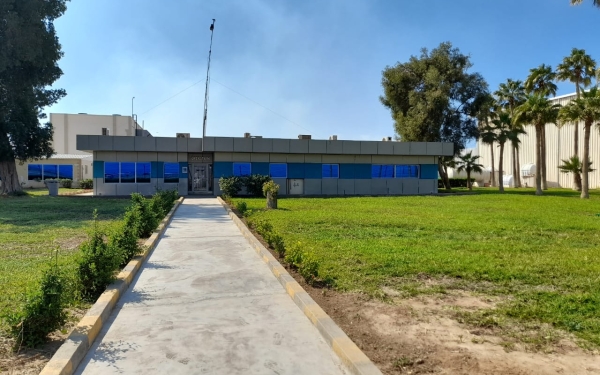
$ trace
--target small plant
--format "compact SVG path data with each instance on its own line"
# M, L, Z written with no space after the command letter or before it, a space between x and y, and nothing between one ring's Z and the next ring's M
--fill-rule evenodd
M157 213L154 211L158 210L159 204L158 200L151 201L145 198L139 193L134 193L131 197L132 205L138 209L140 214L140 221L138 237L143 238L149 238L158 225L159 221ZM149 203L153 203L152 205Z
M272 235L271 236L272 248L276 251L280 258L286 257L285 256L285 251L286 253L285 244L282 236L278 234L274 234Z
M302 250L301 243L298 242L290 246L286 249L285 262L297 268L300 266L303 260L303 254Z
M72 186L73 181L70 179L60 179L59 182L61 187L70 189Z
M235 203L236 210L242 215L244 215L247 211L248 210L247 203L243 201L242 201Z
M105 289L114 279L115 271L122 262L122 254L120 250L106 244L104 240L104 233L99 229L97 219L97 212L95 209L94 214L94 223L89 235L89 239L80 245L81 256L78 262L78 268L77 272L81 288L81 294L84 299L88 301L94 301L103 293Z
M263 175L254 174L254 175L243 177L243 185L247 188L247 192L250 196L259 197L263 196L263 187L265 183L272 181L269 176Z
M112 248L112 253L121 253L121 267L126 265L132 258L141 252L141 248L138 243L138 237L140 222L140 214L139 207L133 206L128 208L122 221L118 227L113 232L110 237L108 246Z
M243 185L243 180L239 177L234 176L230 177L221 177L219 180L219 185L224 197L229 198L233 197L237 195L241 189Z
M79 181L79 187L82 189L93 189L93 180L91 179L83 179Z
M45 342L48 334L59 328L65 323L66 316L63 311L64 303L63 293L64 294L63 276L57 265L54 265L45 271L41 281L39 290L29 295L21 311L12 313L5 317L11 328L11 334L16 340L16 345L19 346L35 347Z
M318 276L319 265L318 261L312 253L303 253L301 257L301 262L298 268L299 273L300 273L307 283L312 285Z
M160 190L153 195L151 205L153 208L153 210L161 219L167 215L172 208L175 202L178 198L179 194L177 190Z
M267 199L267 208L270 209L277 209L277 197L280 186L274 182L273 181L269 181L263 185L263 191L264 195Z

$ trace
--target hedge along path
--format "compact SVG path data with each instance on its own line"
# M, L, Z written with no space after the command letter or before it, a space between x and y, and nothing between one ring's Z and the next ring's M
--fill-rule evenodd
M318 330L327 343L352 373L356 375L382 375L382 373L360 349L311 297L260 242L247 227L221 198L217 197L241 232L261 258L266 263L285 290L295 303L299 307Z
M72 375L87 353L100 331L103 325L108 319L121 295L125 293L134 278L144 262L156 246L160 238L165 231L177 209L183 201L185 197L180 197L166 216L144 244L145 251L131 260L116 277L116 281L109 285L105 291L78 324L41 372L40 375Z

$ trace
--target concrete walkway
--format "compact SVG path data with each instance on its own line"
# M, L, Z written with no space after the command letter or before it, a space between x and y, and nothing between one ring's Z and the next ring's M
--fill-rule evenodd
M314 327L287 294L281 285L251 247L216 199L212 198L196 199L186 199L176 212L171 224L128 291L121 298L90 351L77 370L75 374L227 374L346 374L345 368Z

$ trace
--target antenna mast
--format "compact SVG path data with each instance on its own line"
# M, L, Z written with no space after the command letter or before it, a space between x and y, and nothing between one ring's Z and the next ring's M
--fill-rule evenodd
M203 119L203 128L202 147L204 152L204 139L206 136L206 126L207 122L208 102L209 94L210 72L211 59L212 51L213 35L214 33L215 19L212 19L212 23L210 27L211 34L211 38L209 51L208 62L207 74L205 92L204 110Z

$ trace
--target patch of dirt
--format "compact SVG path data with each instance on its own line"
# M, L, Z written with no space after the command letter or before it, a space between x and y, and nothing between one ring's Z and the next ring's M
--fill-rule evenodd
M16 353L13 351L14 341L0 337L0 374L13 375L35 375L39 374L46 364L60 347L87 311L86 309L75 309L73 308L68 310L68 320L64 327L60 330L56 331L49 335L49 341L42 346L36 349L21 349Z

